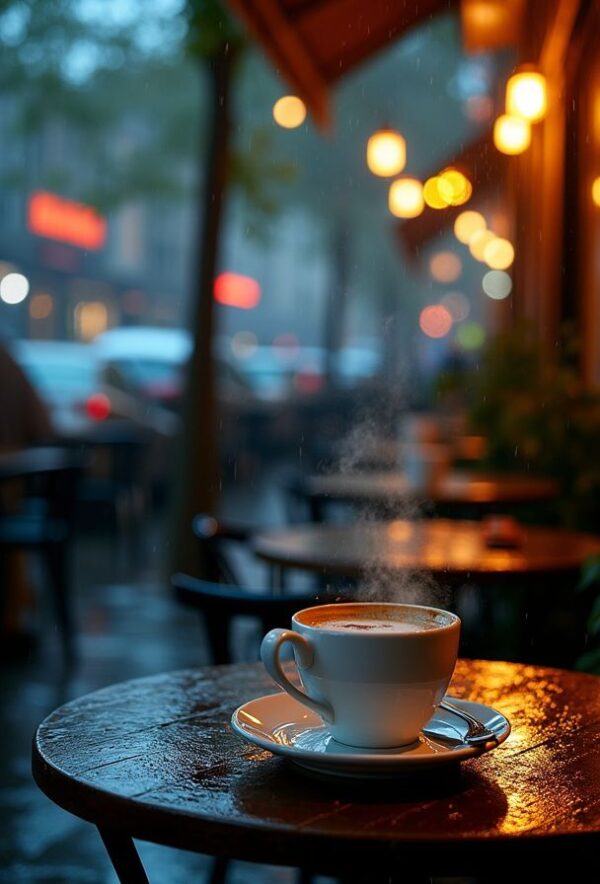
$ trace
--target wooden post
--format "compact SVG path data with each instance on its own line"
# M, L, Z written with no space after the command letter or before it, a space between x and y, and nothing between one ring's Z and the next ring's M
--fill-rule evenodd
M188 370L179 452L176 468L175 510L173 519L172 562L175 569L203 576L203 564L200 560L200 551L192 535L191 525L193 516L199 512L214 513L217 504L220 478L216 436L217 412L213 355L214 309L213 287L217 264L222 210L228 175L230 86L235 53L227 42L215 57L208 62L210 77L210 109L208 117L209 144L206 156L202 156L202 169L205 181L199 221L197 289L191 326L194 337L194 347Z

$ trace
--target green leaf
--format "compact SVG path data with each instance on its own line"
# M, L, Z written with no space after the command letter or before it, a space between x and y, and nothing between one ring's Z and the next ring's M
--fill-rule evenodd
M587 652L580 656L576 662L575 667L577 670L595 674L600 674L600 647L591 651Z

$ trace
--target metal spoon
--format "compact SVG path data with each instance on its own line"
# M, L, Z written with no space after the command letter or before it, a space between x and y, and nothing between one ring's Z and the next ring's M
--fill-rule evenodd
M464 737L456 731L457 737L457 741L474 745L483 745L490 742L497 742L497 735L475 718L463 709L444 699L439 703L439 707L444 709L460 718L467 723L469 728L467 733ZM454 740L454 736L449 736L440 727L439 729L435 727L425 727L422 732L427 735L437 738ZM449 729L454 730L450 724Z
M491 741L497 741L497 735L461 707L456 706L445 698L439 703L439 707L463 719L468 724L469 729L464 739L465 742L476 744L484 744Z

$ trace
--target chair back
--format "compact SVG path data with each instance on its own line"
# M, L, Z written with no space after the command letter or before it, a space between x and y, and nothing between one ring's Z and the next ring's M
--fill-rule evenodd
M192 530L200 545L201 556L204 566L206 578L214 583L224 583L233 586L241 586L242 582L235 566L231 560L230 549L231 543L245 543L250 539L251 529L231 524L224 524L211 515L201 513L195 516L192 522Z
M207 636L214 664L231 663L231 657L229 645L231 623L235 617L246 616L255 618L260 622L262 630L266 632L277 626L286 627L290 625L292 616L296 611L320 603L313 595L302 595L276 596L270 593L198 579L178 572L171 579L171 584L178 602L199 612L204 616L207 630Z
M86 464L86 457L66 447L49 447L31 448L0 457L0 484L5 486L17 484L21 487L23 493L12 499L24 501L24 506L33 499L41 506L43 517L63 521L71 526L74 519L77 486Z

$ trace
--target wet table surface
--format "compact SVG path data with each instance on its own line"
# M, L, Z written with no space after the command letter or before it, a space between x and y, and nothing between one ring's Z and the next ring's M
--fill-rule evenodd
M98 826L113 858L121 856L121 880L144 881L142 868L122 849L129 836L215 855L287 865L307 865L332 873L363 868L405 872L407 861L429 873L498 873L520 867L513 864L534 861L539 872L572 855L589 876L598 863L600 820L600 679L594 676L517 664L463 660L458 663L450 693L492 705L511 719L512 734L504 745L457 768L456 776L366 787L350 782L311 780L280 759L243 741L229 729L230 714L241 703L275 689L260 665L217 667L166 674L114 685L56 709L38 728L33 747L33 772L38 785L55 803Z
M504 505L530 503L552 500L557 496L559 488L556 482L550 479L525 475L516 475L473 472L452 472L429 487L419 487L411 483L405 474L397 470L378 472L335 473L310 477L307 486L309 494L315 497L369 504L404 502L413 498L425 498L435 503L462 505Z
M600 554L600 538L556 529L521 526L521 542L516 549L499 549L486 546L484 528L481 522L438 519L412 522L401 520L385 522L360 521L352 524L313 524L263 532L255 536L253 546L255 553L262 559L279 566L319 571L349 577L358 577L370 571L410 572L426 571L444 580L476 578L480 581L506 575L538 575L576 571L589 556Z

